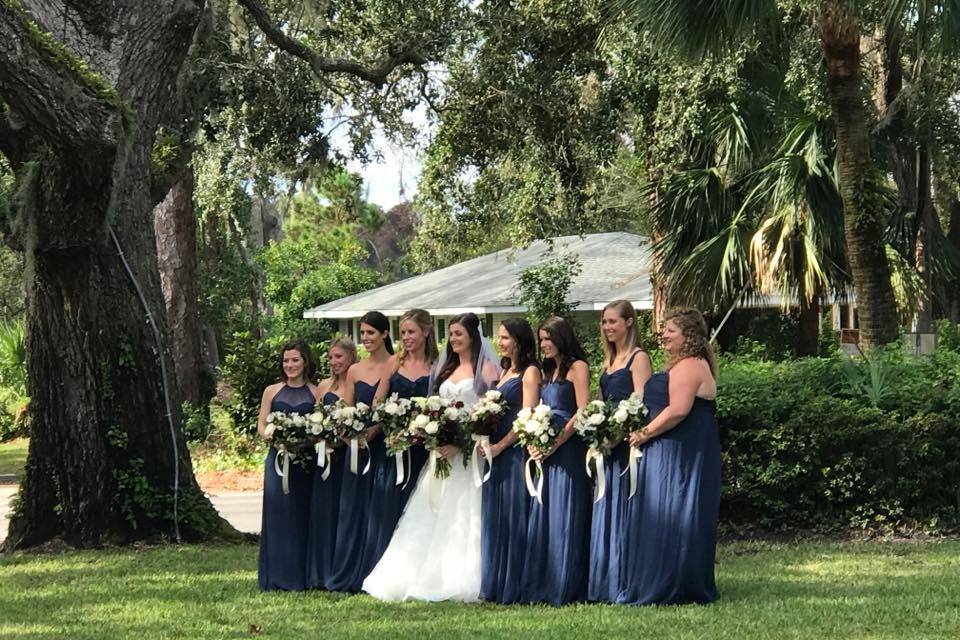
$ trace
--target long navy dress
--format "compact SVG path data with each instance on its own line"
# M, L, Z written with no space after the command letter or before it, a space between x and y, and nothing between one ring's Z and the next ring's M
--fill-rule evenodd
M721 462L718 427L715 415L715 401L696 398L689 414L675 427L645 444L640 464L638 492L628 501L622 553L621 588L617 601L622 604L662 604L709 603L717 598L714 573L717 522L719 510ZM669 404L669 379L667 371L655 374L645 385L644 397L652 420Z
M371 572L384 553L392 537L410 494L416 485L421 470L427 459L427 452L421 444L410 448L410 463L405 482L398 486L396 482L397 474L395 457L387 454L384 436L379 434L376 439L377 445L370 447L380 459L374 462L376 472L373 483L370 511L377 520L377 526L368 526L367 535L364 577ZM429 376L422 376L412 381L396 371L390 378L388 395L396 392L400 398L425 397L428 390Z
M384 462L384 451L383 436L379 435L368 443L369 452L361 452L357 475L349 471L350 457L348 451L342 456L342 474L335 550L332 571L327 578L325 586L327 590L354 593L359 591L364 579L373 566L368 564L367 530L379 528L380 515L370 510L374 478L377 472L377 465ZM355 383L355 402L371 405L375 394L377 383L369 384L361 380ZM365 455L370 455L370 470L365 474L361 473L366 465Z
M618 595L621 557L622 528L625 515L628 477L621 475L627 464L629 444L621 442L604 459L606 489L604 497L593 505L590 552L588 599L593 602L615 602ZM603 400L620 402L635 392L631 368L635 357L641 351L636 351L629 358L624 368L609 373L605 371L601 374L599 382Z
M275 471L276 449L271 446L265 462L264 473L264 486L258 569L259 586L261 590L284 590L297 591L307 589L306 572L306 553L312 485L312 466L303 467L299 464L289 464L288 494L283 494L282 479ZM296 387L284 385L272 400L270 410L304 415L313 412L316 397L307 385Z
M310 509L309 535L306 554L307 560L307 584L309 588L320 589L325 588L326 582L333 570L334 554L336 540L340 493L344 468L338 461L345 453L343 448L339 448L332 459L330 473L326 480L322 480L323 470L316 468L313 474L313 486ZM328 390L323 397L322 402L324 406L334 404L340 397L335 393Z
M581 437L575 434L543 462L544 475L542 504L530 498L530 512L527 532L526 555L523 573L521 600L525 602L540 602L558 605L586 600L589 563L589 542L592 494L591 485L585 469L586 446ZM555 425L561 429L577 410L574 386L569 380L549 382L542 388L541 401L553 408Z
M511 447L502 451L493 461L489 479L482 487L481 554L481 578L480 599L508 605L520 601L529 511L529 498L523 479L525 453L522 447ZM511 431L513 423L522 406L522 375L504 380L497 388L508 405L496 431L491 438L491 443L497 443Z

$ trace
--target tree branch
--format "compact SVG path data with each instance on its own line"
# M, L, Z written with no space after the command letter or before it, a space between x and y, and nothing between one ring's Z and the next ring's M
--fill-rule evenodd
M378 87L382 87L390 73L402 64L422 65L429 61L413 46L403 45L392 47L390 52L373 66L367 66L357 61L343 58L328 58L321 55L298 39L290 37L280 29L262 4L256 0L237 0L245 8L269 40L280 49L309 63L315 75L320 77L328 73L344 73L358 77Z
M17 3L2 1L0 5L0 96L34 132L52 146L59 148L75 148L105 142L109 131L108 122L123 112L123 105L114 88L93 72L66 47L39 28L28 13Z

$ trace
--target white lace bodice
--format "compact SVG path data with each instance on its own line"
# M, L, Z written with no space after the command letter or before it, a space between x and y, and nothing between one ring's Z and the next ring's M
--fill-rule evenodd
M446 380L440 385L439 394L442 398L454 401L461 401L466 409L469 409L479 398L474 389L474 378L470 377L454 382Z

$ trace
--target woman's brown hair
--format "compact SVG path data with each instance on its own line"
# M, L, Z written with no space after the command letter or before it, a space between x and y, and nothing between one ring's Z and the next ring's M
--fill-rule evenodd
M709 331L705 320L701 312L692 308L678 308L668 310L664 317L664 323L671 321L677 326L684 338L679 353L671 357L667 363L667 370L681 360L690 357L701 358L707 361L715 379L717 375L717 365L715 352L709 340Z

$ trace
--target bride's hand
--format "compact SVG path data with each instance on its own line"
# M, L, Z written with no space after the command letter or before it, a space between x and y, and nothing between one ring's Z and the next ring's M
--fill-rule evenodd
M453 459L459 452L459 448L454 445L444 445L439 447L438 451L443 458L449 460Z

